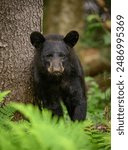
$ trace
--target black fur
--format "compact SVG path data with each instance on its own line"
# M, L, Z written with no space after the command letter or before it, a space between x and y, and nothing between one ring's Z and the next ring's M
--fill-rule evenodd
M76 31L70 31L65 37L60 35L49 35L44 37L41 33L37 32L33 32L30 37L32 45L36 48L34 60L34 77L35 89L37 97L37 99L41 102L42 102L44 108L46 108L52 111L54 115L63 116L62 108L60 104L61 99L64 103L67 108L70 117L72 121L78 120L84 120L86 117L87 106L86 93L83 71L79 60L74 51L73 47L76 43L78 39L79 35ZM40 103L38 107L41 107Z

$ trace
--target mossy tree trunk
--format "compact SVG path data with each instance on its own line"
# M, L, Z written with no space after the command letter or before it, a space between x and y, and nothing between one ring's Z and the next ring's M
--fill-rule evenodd
M42 0L0 0L0 91L9 90L11 90L11 94L8 96L7 101L13 100L23 102L31 102L33 99L32 85L32 81L31 66L34 53L29 38L31 32L37 30L35 31L40 31L41 29L42 6Z

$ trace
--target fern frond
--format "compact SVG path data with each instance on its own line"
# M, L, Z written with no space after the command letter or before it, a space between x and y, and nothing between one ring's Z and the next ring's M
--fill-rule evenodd
M0 102L2 102L6 96L10 93L10 91L6 91L2 92L0 90Z

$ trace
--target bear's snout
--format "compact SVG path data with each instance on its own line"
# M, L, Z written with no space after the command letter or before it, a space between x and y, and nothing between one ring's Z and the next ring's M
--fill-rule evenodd
M52 60L50 63L50 66L48 68L48 72L52 74L59 75L60 75L64 72L64 68L61 61L57 59L54 59L56 60Z

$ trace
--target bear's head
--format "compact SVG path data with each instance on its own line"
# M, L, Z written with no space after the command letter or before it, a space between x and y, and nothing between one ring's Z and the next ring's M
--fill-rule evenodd
M68 64L70 61L70 56L72 49L77 42L79 37L79 36L78 32L74 31L70 31L65 37L60 35L53 35L43 36L40 32L36 32L36 31L31 33L30 38L32 44L35 48L38 54L39 54L38 56L41 61L43 65L42 69L43 67L44 69L44 65L47 72L53 75L59 75L63 74L65 70L65 66L70 65Z

